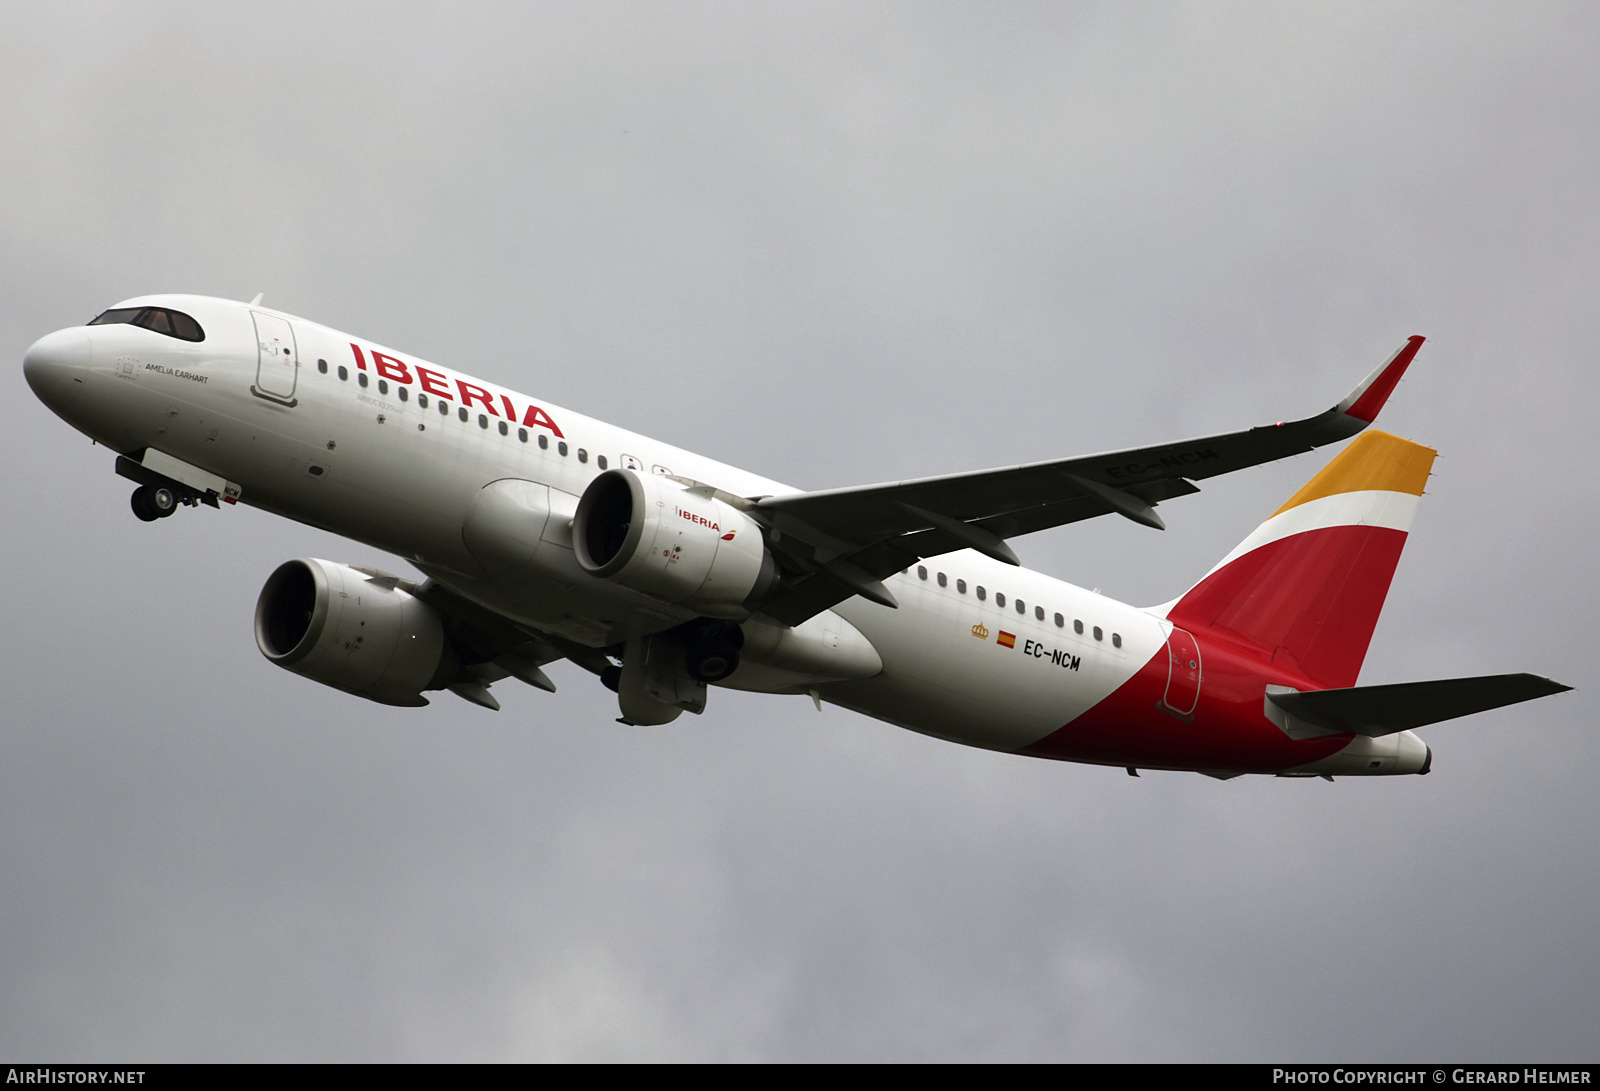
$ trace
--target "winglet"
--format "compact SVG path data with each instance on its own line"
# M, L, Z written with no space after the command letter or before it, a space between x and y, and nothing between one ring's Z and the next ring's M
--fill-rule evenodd
M1362 422L1369 424L1373 422L1425 340L1423 336L1412 336L1391 359L1374 371L1349 395L1335 407L1337 411Z

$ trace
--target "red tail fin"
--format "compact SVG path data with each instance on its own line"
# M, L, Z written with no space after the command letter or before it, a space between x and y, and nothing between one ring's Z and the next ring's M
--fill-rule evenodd
M1382 432L1368 431L1360 436L1168 611L1171 622L1204 638L1207 632L1256 646L1264 656L1326 687L1354 686L1436 452Z

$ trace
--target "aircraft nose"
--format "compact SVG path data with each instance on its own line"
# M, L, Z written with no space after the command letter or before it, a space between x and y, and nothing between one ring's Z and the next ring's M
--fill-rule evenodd
M57 412L62 411L81 394L88 376L92 355L92 345L87 335L81 329L69 328L49 334L35 342L26 352L22 363L26 380L40 400Z

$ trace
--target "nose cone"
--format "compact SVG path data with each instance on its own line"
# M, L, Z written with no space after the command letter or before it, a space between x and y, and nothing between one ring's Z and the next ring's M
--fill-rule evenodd
M26 352L23 363L25 378L37 396L52 409L61 414L81 394L88 377L92 356L92 346L89 338L81 329L69 328L49 334L35 342Z

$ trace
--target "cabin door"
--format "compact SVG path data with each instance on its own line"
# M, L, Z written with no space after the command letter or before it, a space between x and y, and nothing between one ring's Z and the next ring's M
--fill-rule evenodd
M1174 627L1168 638L1167 645L1169 656L1169 677L1162 703L1166 709L1185 718L1192 717L1197 704L1201 681L1201 658L1199 646L1193 635L1182 629Z
M258 373L251 391L261 397L294 406L298 367L297 349L291 323L281 317L252 311L258 346Z

